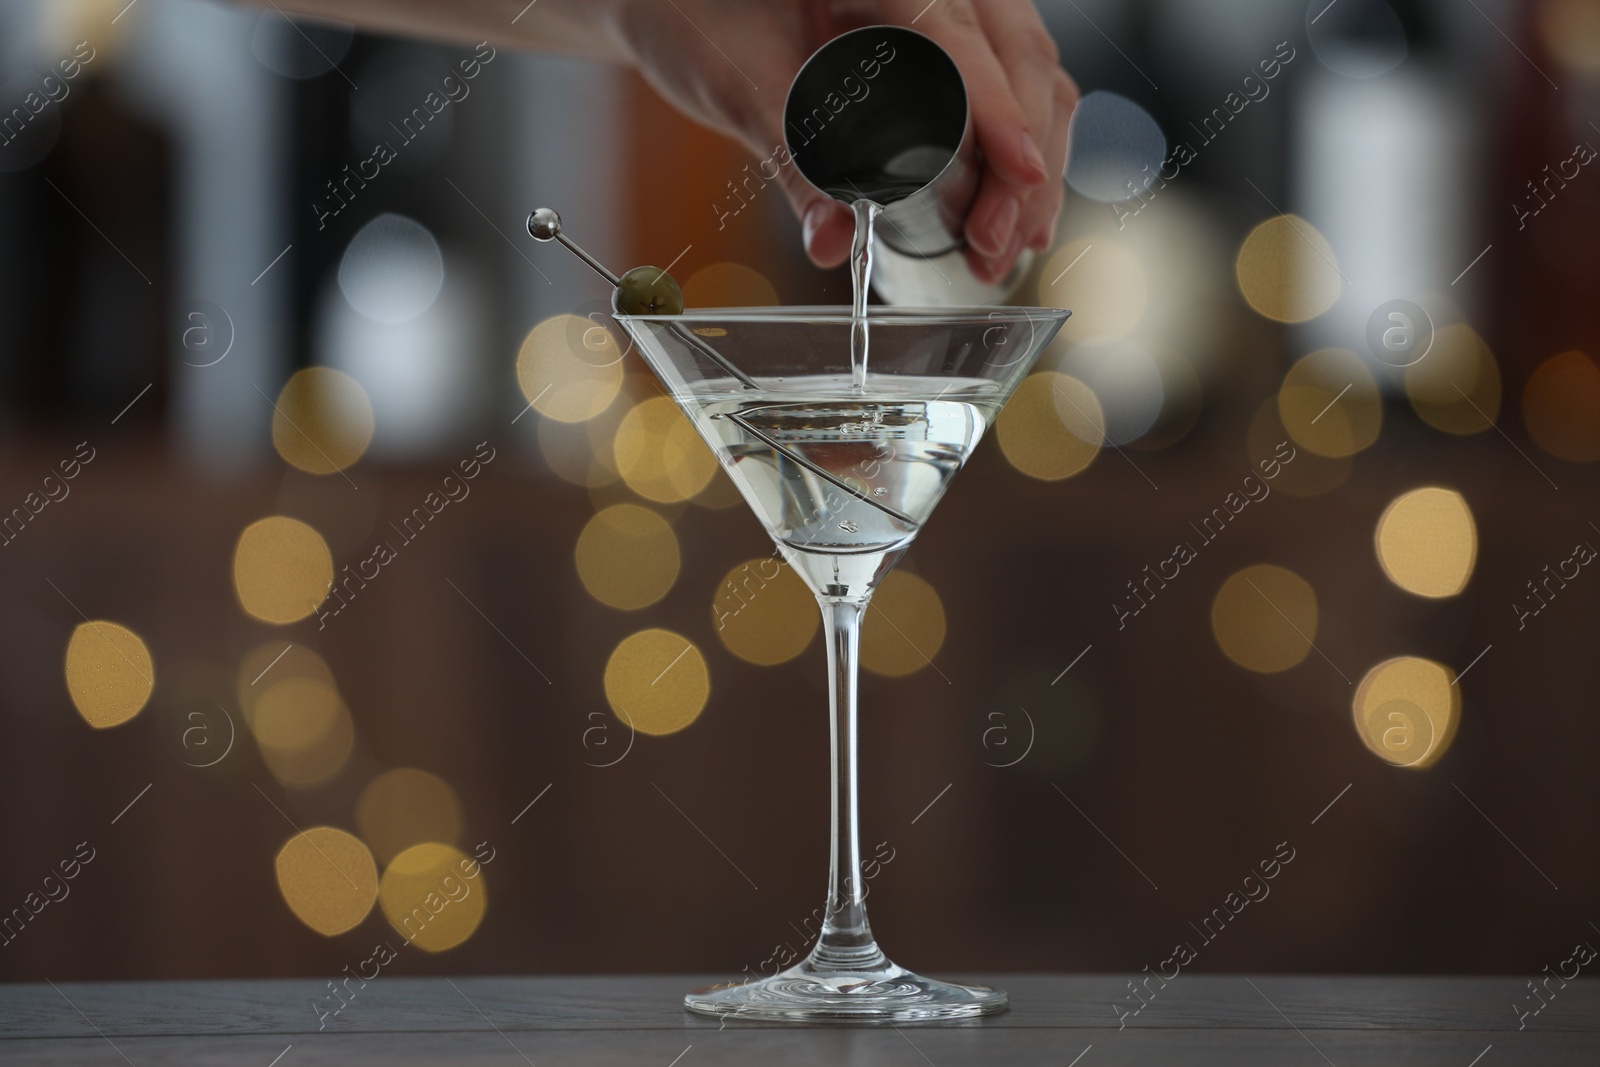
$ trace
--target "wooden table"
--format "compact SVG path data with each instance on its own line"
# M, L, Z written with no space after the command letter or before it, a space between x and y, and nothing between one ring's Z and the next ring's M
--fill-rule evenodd
M905 1065L1052 1065L1323 1065L1390 1064L1484 1067L1600 1064L1600 982L1583 977L1567 983L1521 1031L1512 1002L1529 1004L1525 977L1405 978L1180 975L1121 1030L1112 1005L1126 995L1128 975L971 975L1009 990L1013 1007L1000 1017L958 1024L851 1027L811 1027L705 1020L678 1007L683 991L706 980L679 976L540 978L422 978L378 976L320 1031L311 998L326 992L325 979L123 983L69 983L0 985L0 1062L7 1064L253 1065L259 1067L377 1064L601 1064L619 1067L703 1067L710 1064Z

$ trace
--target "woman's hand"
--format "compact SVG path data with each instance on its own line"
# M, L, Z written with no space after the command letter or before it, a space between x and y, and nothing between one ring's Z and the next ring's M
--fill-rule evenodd
M623 0L612 9L613 29L628 57L660 93L689 116L735 137L763 160L783 143L783 107L790 82L813 50L843 31L880 22L912 27L936 41L952 56L967 83L974 129L985 160L980 186L965 223L969 263L980 280L995 281L1009 270L1023 247L1041 250L1049 244L1061 202L1069 120L1078 97L1075 85L1060 67L1055 45L1028 0L869 0ZM806 250L817 266L834 267L846 260L854 228L850 210L807 184L794 167L781 167L778 179L801 223Z

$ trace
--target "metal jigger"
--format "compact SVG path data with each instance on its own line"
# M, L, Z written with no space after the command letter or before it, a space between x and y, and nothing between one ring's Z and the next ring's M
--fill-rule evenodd
M528 233L536 240L543 242L558 241L616 288L621 285L621 278L564 234L560 216L555 210L542 207L531 212L527 221ZM681 325L670 326L674 334L718 365L747 388L758 388L757 383L703 340Z

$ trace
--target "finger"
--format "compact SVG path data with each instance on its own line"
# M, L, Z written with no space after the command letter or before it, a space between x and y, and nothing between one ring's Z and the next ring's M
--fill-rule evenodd
M854 217L849 208L811 185L798 171L785 150L776 157L783 162L778 169L777 179L796 215L801 221L803 243L809 258L819 268L831 268L843 263L848 257L854 233Z
M1076 86L1064 72L1057 71L1059 77L1053 79L1056 102L1052 118L1052 131L1046 141L1045 156L1054 178L1035 191L1029 209L1025 209L1019 229L1030 236L1025 238L1024 246L1041 252L1053 240L1055 227L1063 203L1065 187L1063 178L1069 146L1070 119L1078 98Z
M960 69L967 89L974 133L985 158L985 173L977 196L968 212L965 229L968 242L981 253L997 257L1004 252L1020 218L1023 200L1032 189L1046 181L1048 175L1043 155L1028 128L1028 122L1005 73L969 0L938 0L933 6L914 13L917 28L944 47ZM898 17L917 4L915 0L886 0L885 9Z
M1000 282L1010 270L1023 246L1023 237L1021 232L1015 232L1003 250L997 256L989 256L968 247L964 254L969 268L976 279L981 282L992 285Z
M1048 245L1062 198L1062 181L1069 119L1077 98L1076 87L1060 67L1058 48L1029 0L990 3L979 7L979 16L997 56L1009 78L1012 89L1027 120L1031 134L1043 149L1044 162L1051 179L1030 190L1024 197L1016 230L1023 235L1023 245L1038 250ZM1000 268L1010 270L1008 262Z
M1066 75L1061 76L1061 98L1058 103L1058 122L1045 147L1045 164L1058 176L1034 192L1037 209L1037 228L1026 243L1027 248L1037 251L1044 251L1056 237L1056 222L1061 216L1061 206L1067 191L1066 181L1060 177L1067 173L1067 147L1069 143L1069 122L1078 100L1078 89Z

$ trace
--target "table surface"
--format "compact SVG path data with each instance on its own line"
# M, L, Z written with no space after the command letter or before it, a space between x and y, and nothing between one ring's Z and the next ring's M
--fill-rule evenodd
M1026 1065L1094 1067L1110 1064L1210 1065L1217 1064L1392 1064L1482 1067L1600 1064L1600 980L1550 981L1544 1008L1521 1019L1515 1011L1535 1006L1525 977L1178 976L1120 1027L1115 1005L1130 1006L1127 975L968 975L1009 991L1013 1008L1001 1016L958 1023L861 1026L810 1026L702 1019L680 1009L682 992L710 980L691 976L374 978L320 1029L313 999L328 992L325 979L0 985L0 1062L7 1064L242 1064L264 1067L375 1064L604 1064L619 1067L701 1067L712 1064Z

